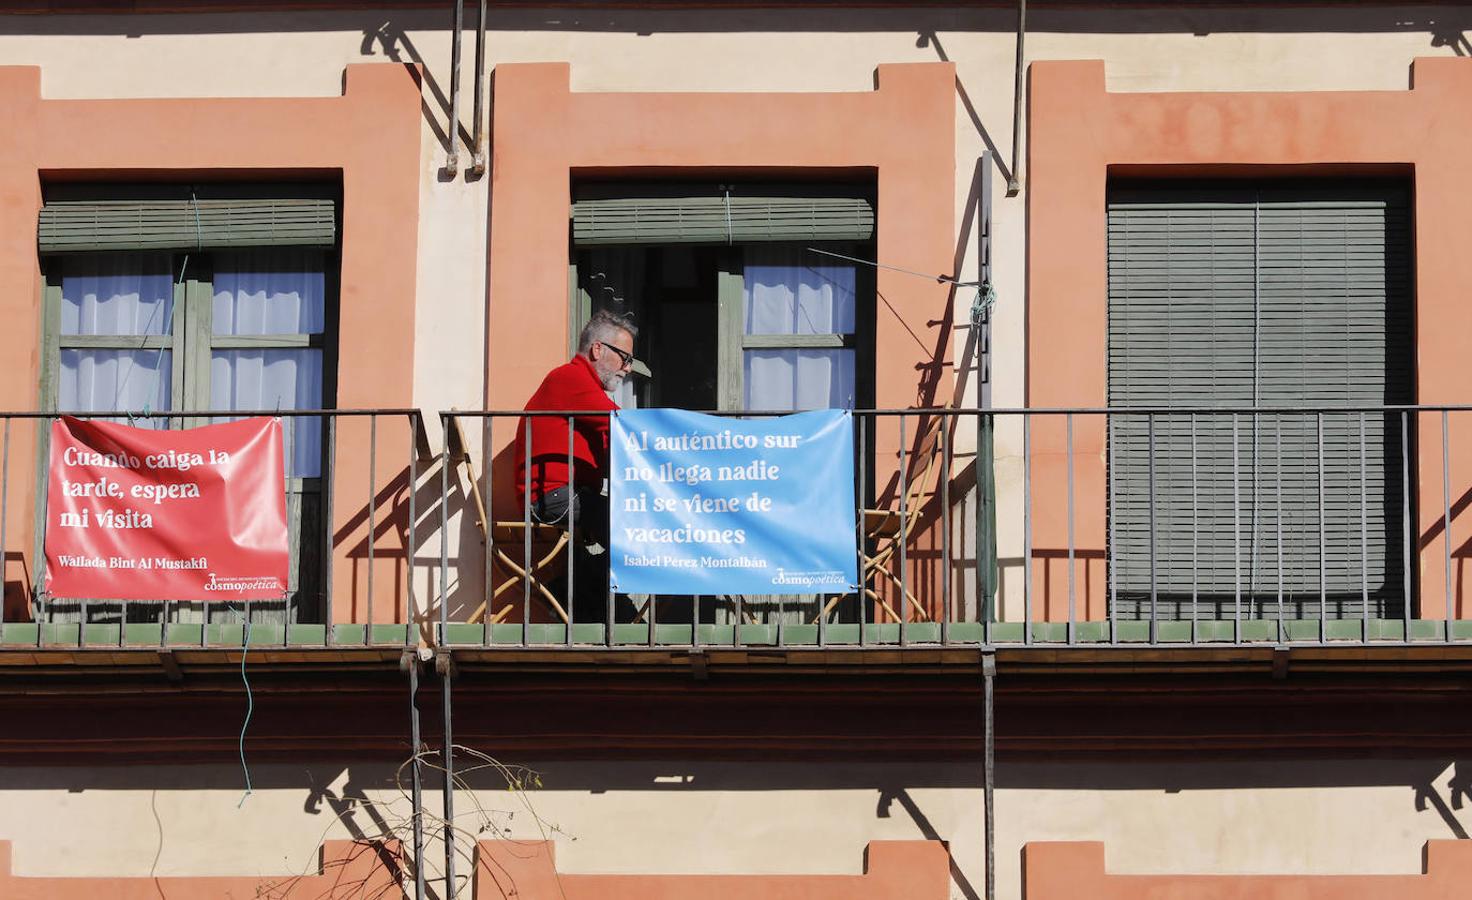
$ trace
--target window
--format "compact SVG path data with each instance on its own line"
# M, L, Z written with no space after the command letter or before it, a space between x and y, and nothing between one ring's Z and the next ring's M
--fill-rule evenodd
M1112 184L1108 208L1109 272L1109 406L1255 407L1269 411L1237 418L1207 415L1158 419L1153 437L1154 529L1151 525L1151 436L1144 416L1116 416L1110 430L1110 527L1120 618L1149 616L1152 586L1161 618L1233 618L1240 592L1242 615L1276 619L1281 598L1284 618L1318 618L1322 590L1328 618L1370 616L1398 618L1404 605L1402 435L1399 415L1365 415L1363 436L1357 415L1325 413L1321 439L1315 415L1271 413L1272 407L1350 408L1412 402L1410 194L1402 182L1359 181Z
M57 411L120 412L141 427L166 428L228 420L227 416L191 421L149 418L147 412L171 410L282 410L330 408L333 396L336 269L336 203L331 189L300 186L61 188L48 190L41 217L40 247L45 289L45 340L41 404ZM317 418L282 418L293 552L289 606L293 620L309 621L319 610L324 503L322 424Z
M616 397L622 407L652 405L702 410L851 408L866 405L872 396L873 273L869 267L816 251L863 259L873 259L874 210L869 189L854 186L743 184L590 184L577 187L573 209L572 336L595 308L609 307L633 313L641 329L635 352L643 366Z

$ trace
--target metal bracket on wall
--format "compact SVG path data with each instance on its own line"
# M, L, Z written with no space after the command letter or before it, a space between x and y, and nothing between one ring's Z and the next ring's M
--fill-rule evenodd
M1290 654L1289 646L1274 646L1272 660L1272 679L1277 680L1285 680L1289 674Z

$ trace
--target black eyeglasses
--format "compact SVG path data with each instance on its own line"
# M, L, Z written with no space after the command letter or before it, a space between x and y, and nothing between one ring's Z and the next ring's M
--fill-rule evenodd
M632 365L634 358L632 353L624 351L617 347L606 342L599 341L598 343L605 348L617 354L621 361L622 367L628 367Z

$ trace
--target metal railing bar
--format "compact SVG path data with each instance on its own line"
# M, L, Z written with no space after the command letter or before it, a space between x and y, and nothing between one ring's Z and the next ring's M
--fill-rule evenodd
M1444 552L1445 578L1445 607L1444 638L1448 641L1452 640L1453 598L1452 565L1451 560L1452 534L1452 524L1450 502L1449 455L1449 411L1442 410L1441 415L1442 459L1442 484L1444 523L1442 539Z
M1410 413L1402 411L1400 415L1401 426L1402 498L1402 573L1403 591L1402 610L1403 628L1402 637L1407 643L1410 639L1410 608L1412 600L1412 530L1414 526L1411 516L1410 469L1409 462L1410 434Z
M334 622L333 537L334 533L335 481L337 455L336 450L337 416L328 415L324 424L327 445L326 466L323 479L323 527L324 539L322 585L324 600L325 645L330 646L335 645ZM283 610L283 624L289 628L290 616L288 610ZM371 621L364 632L371 630Z
M991 545L995 539L985 507L984 478L989 479L994 475L990 472L982 472L978 469L976 510L987 525L986 529L976 528L976 574L977 610L982 624L983 646L992 646L992 622L996 615L992 591L1000 593L999 586L991 583L990 561L993 557ZM994 435L994 421L989 418L982 421L982 414L978 414L978 432L984 432L986 442L992 442ZM988 452L983 457L982 448L978 446L975 459L978 468L984 458L994 461L994 452ZM988 570L983 572L983 560L987 560ZM982 546L983 539L987 542L987 546Z
M1274 416L1275 428L1276 452L1275 456L1276 474L1275 480L1275 531L1277 563L1277 639L1280 644L1286 641L1285 609L1285 585L1284 576L1285 566L1283 538L1283 510L1282 487L1283 476L1282 449L1282 435L1283 417Z
M1191 413L1189 421L1191 484L1192 549L1191 620L1191 643L1198 643L1199 567L1199 511L1198 488L1196 416Z
M1232 436L1233 510L1233 537L1234 555L1233 559L1234 581L1234 642L1240 643L1242 638L1241 603L1241 520L1240 497L1240 451L1239 420L1237 414L1231 416Z
M415 642L413 636L415 617L414 563L416 543L417 515L417 488L418 430L420 423L418 416L410 418L410 437L408 471L408 517L405 552L406 574L405 646L413 646ZM370 642L372 626L370 622L365 628L365 642ZM418 748L416 744L415 752L417 759Z
M952 527L950 493L950 468L949 423L943 418L938 422L941 472L942 563L941 567L942 587L942 605L941 644L947 646L950 642L950 627L955 618L951 582L954 569L951 554L950 536ZM981 474L978 470L977 485L978 495L982 486ZM978 569L981 561L980 545L978 534ZM978 446L976 459L979 466L981 457Z
M1071 414L1066 417L1066 433L1067 511L1068 619L1066 637L1069 644L1075 643L1076 632L1075 521L1074 427L1074 418Z
M864 511L867 503L867 465L864 461L867 457L867 417L859 416L857 420L858 428L858 441L857 452L859 459L857 470L858 487L856 497L857 512L856 519L858 564L857 579L858 583L855 596L859 617L860 646L868 646L867 616L867 589L868 579L866 546L867 534ZM738 628L739 624L739 608L738 604Z
M574 531L574 514L577 501L575 489L574 446L574 418L570 416L566 418L567 438L567 448L566 467L567 477L566 496L567 504L565 514L567 546L566 554L567 566L567 587L565 605L566 618L565 627L565 644L571 646L573 642L573 631L575 619L575 560L577 553ZM527 465L531 466L531 460L529 455Z
M522 645L530 644L529 635L531 597L531 497L530 474L533 463L531 449L532 429L529 424L524 428L523 465L523 567L522 573L523 589L523 617L521 640ZM570 546L567 551L571 553Z
M4 609L3 594L8 577L8 494L11 420L5 418L3 429L3 450L0 450L0 625L4 625Z
M1328 522L1323 504L1323 412L1313 412L1313 428L1317 443L1317 464L1319 464L1319 641L1322 645L1329 633L1329 547Z
M492 419L487 418L482 421L482 462L481 473L484 480L484 505L483 510L485 533L485 548L483 556L483 594L485 606L482 616L482 647L488 647L491 643L493 630L492 609L494 574L493 562L494 544L494 510L492 460Z
M440 568L439 587L440 623L438 645L448 644L449 565L448 556L449 514L448 516L450 450L448 437L451 424L449 417L441 413L441 431L443 438L441 443L440 474L441 495L440 500ZM448 769L449 744L446 742L446 765ZM449 725L447 720L445 727L448 736Z
M1109 638L1111 644L1116 643L1118 639L1118 581L1117 542L1116 527L1119 514L1117 494L1117 470L1115 464L1114 418L1106 417L1107 466L1106 477L1108 481L1108 584L1109 598L1108 602Z
M1358 415L1359 427L1360 508L1361 566L1362 616L1361 640L1365 642L1369 640L1369 615L1368 504L1368 489L1366 439L1366 417L1364 413Z
M902 414L899 418L899 523L900 592L899 646L907 646L907 627L909 618L907 576L908 515L907 502L909 483L909 474L907 466L906 425L907 419Z
M1147 473L1148 483L1147 494L1149 529L1148 550L1150 611L1149 626L1149 638L1152 643L1158 641L1158 591L1157 528L1158 524L1156 501L1156 438L1154 417L1148 417L1147 422L1148 450L1147 455Z
M1023 639L1025 645L1032 643L1032 602L1033 584L1032 571L1031 458L1031 417L1024 415L1022 419L1023 435L1023 503L1024 549L1023 555L1024 573L1023 595L1024 605L1024 626Z
M366 643L374 621L374 579L376 532L376 467L377 415L369 416L369 434L368 501L366 599L367 620L364 633Z

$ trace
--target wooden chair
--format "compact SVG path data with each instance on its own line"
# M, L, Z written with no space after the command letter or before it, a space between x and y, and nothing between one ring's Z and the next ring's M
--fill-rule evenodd
M464 468L476 514L476 521L484 543L490 533L493 561L511 576L494 589L488 599L481 602L467 620L471 624L481 621L499 598L524 581L529 582L531 595L541 598L565 625L570 620L563 605L547 586L547 581L565 570L568 532L560 526L514 520L490 523L471 456L457 417L450 417L446 439L452 464ZM513 608L508 604L490 618L492 623L501 623ZM530 567L526 566L526 557L520 552L516 558L506 551L508 547L522 552L530 541Z
M903 515L898 502L892 507L863 509L863 526L866 543L874 549L866 555L861 579L865 593L897 623L902 618L890 603L869 586L871 577L877 575L885 579L907 598L909 607L924 621L930 621L930 613L890 567L901 549L912 537L920 518L922 508L936 490L941 470L940 453L941 431L949 421L943 413L930 416L913 452L907 448L906 468L899 486L899 495L904 497ZM845 595L830 597L818 618L829 616Z

